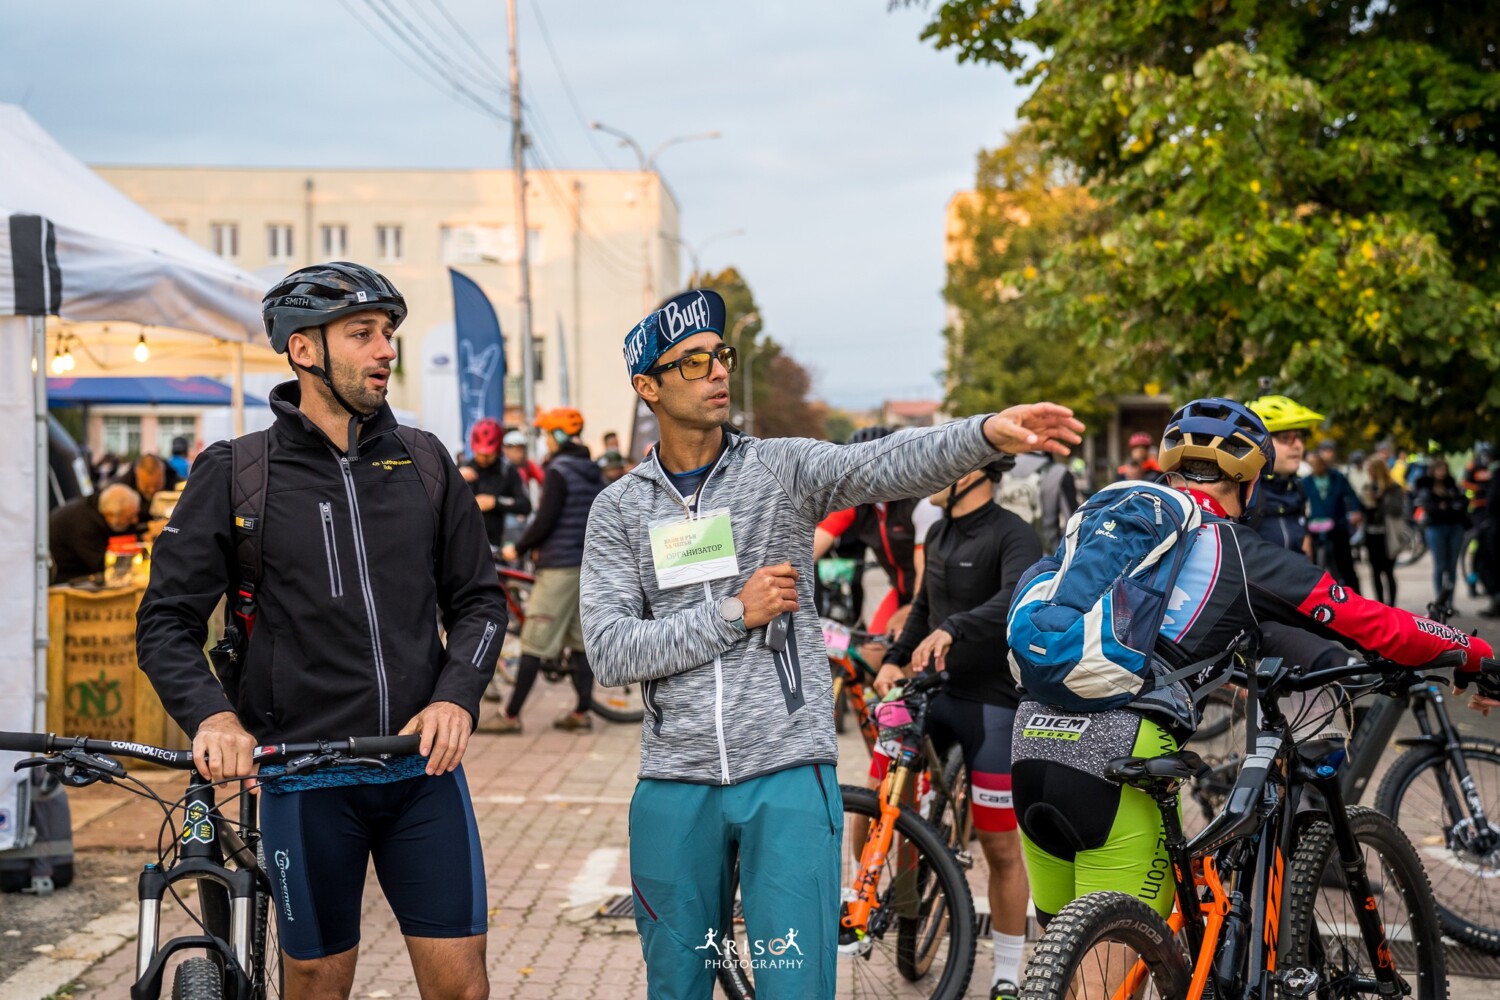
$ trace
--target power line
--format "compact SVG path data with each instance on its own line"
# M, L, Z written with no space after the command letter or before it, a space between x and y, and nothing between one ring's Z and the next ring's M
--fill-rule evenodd
M384 11L371 0L363 0L366 7L375 13L397 39L405 43L408 50L415 55L445 82L450 90L480 109L485 113L501 121L509 122L510 118L451 75L440 60L435 60L423 50L417 47L402 34L401 30Z
M488 88L504 96L506 88L498 77L491 78L475 74L433 42L398 8L393 0L377 0L394 17L401 22L407 33L402 39L415 49L415 45L420 45L430 57L430 64L456 83L451 73L452 69L463 73L481 89Z
M455 94L450 86L440 78L435 78L431 71L413 62L409 56L397 47L359 14L357 9L347 0L337 0L347 13L399 61L415 74L436 89L442 91L484 115L503 121L510 120L497 110L482 103L477 104L460 94Z
M539 30L559 79L590 144L607 169L611 164L598 144L591 126L580 105L563 69L561 61L555 48L544 20L540 4L535 0L530 1ZM440 4L442 0L434 0Z
M489 59L473 40L471 36L448 10L442 0L433 0L434 4L451 26L460 39L464 41L480 60L483 63L487 63Z
M496 68L491 59L480 54L476 60L467 60L461 63L456 57L461 54L448 52L451 47L448 35L444 29L418 0L407 0L408 4L431 30L432 36L444 49L445 54L453 61L455 66L464 70L473 78L504 93L506 89ZM468 40L463 30L455 25L454 31L460 39Z

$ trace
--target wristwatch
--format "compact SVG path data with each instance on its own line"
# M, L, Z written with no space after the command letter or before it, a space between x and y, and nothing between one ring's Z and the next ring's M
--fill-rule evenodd
M718 615L725 621L735 626L742 632L747 631L744 619L744 604L738 597L730 596L721 600L718 606Z

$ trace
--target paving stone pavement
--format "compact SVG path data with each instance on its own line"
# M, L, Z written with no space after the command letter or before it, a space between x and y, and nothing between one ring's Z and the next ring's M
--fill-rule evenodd
M638 762L636 726L596 723L590 734L555 732L549 722L568 705L571 690L564 685L539 684L525 712L527 731L521 736L475 735L465 762L485 854L490 900L488 967L493 997L619 1000L645 996L645 972L632 921L595 918L600 901L628 893L627 809ZM365 897L361 952L353 997L377 1000L418 997L403 939L373 877ZM2 1000L39 1000L72 979L76 997L124 997L134 977L134 947L125 946L80 971L87 953L51 970L44 962L30 982L51 984L29 993L0 983ZM136 841L150 809L127 812L92 801L80 812L79 848ZM121 889L122 910L100 917L97 930L122 942L134 935L131 892ZM867 756L852 729L845 738L841 780L862 785ZM1457 1000L1495 996L1495 982L1454 977L1449 995ZM180 912L165 916L162 937L191 932L191 924ZM1402 578L1409 594L1424 593L1422 571L1407 570ZM982 942L976 968L976 981L987 975L991 963L988 942ZM970 881L983 908L983 862L978 857ZM1500 735L1495 720L1483 720L1475 727L1489 736ZM975 982L968 996L983 997L982 983Z

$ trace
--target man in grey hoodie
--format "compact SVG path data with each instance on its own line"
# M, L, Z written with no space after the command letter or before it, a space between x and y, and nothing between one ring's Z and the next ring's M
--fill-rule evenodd
M652 1000L707 1000L727 950L733 865L738 858L748 951L759 996L814 1000L835 996L842 809L834 768L837 752L829 671L812 593L814 528L832 509L932 493L1003 452L1047 450L1064 455L1084 427L1063 407L1043 402L848 447L804 439L755 439L726 428L735 351L723 344L725 304L713 290L692 290L670 300L626 335L625 356L633 387L657 415L662 439L643 462L599 495L590 513L582 569L582 613L588 657L605 686L642 683L645 705L639 782L631 804L631 875Z

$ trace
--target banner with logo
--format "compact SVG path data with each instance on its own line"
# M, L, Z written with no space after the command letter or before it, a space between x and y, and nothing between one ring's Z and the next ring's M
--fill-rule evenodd
M503 336L494 308L479 285L455 269L450 268L454 303L455 333L460 399L461 440L466 447L473 424L483 417L491 417L504 423L504 383L506 368Z

